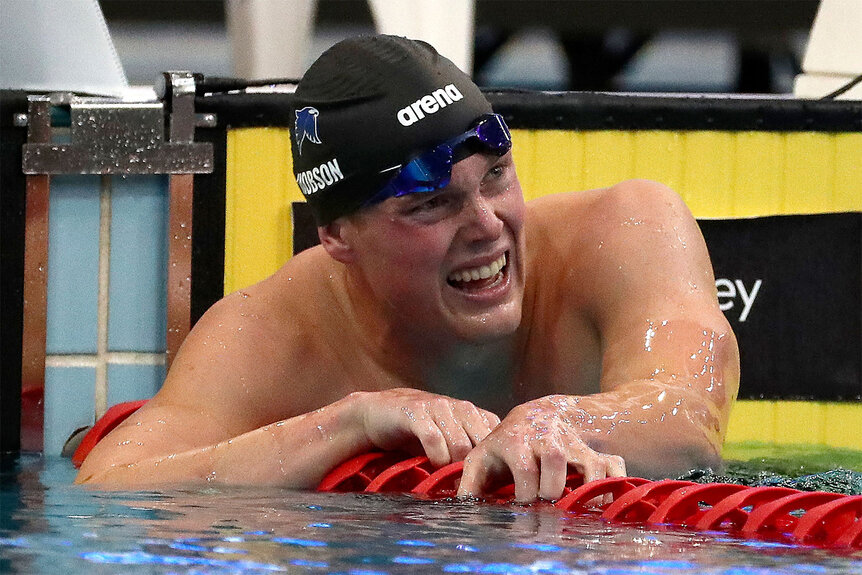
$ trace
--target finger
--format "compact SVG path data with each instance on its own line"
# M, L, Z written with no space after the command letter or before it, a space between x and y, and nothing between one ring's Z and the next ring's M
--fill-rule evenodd
M621 457L613 455L606 455L607 475L609 477L622 477L626 476L626 472L624 460ZM605 494L602 502L605 506L610 505L613 501L613 496L610 494Z
M492 432L501 422L500 417L496 414L492 412L482 409L477 408L481 416L483 421Z
M521 450L507 458L506 462L513 476L515 491L515 500L520 503L528 503L534 501L538 495L539 483L539 468L531 450Z
M464 428L464 424L454 412L452 403L447 401L443 403L436 405L434 409L434 417L438 427L446 441L448 450L451 457L451 461L461 461L470 451L473 447L473 443Z
M589 453L584 453L579 466L584 478L584 483L606 478L607 465L605 459L594 452L590 451Z
M488 469L484 462L486 456L483 448L479 447L474 449L464 458L464 465L462 475L456 496L460 498L469 497L477 497L481 496L487 477Z
M426 456L434 467L441 467L451 462L451 457L446 439L437 424L431 418L425 418L414 422L414 434L421 444Z
M624 477L627 475L625 463L624 459L622 457L614 455L607 455L608 465L607 477Z
M493 414L489 412L484 412L469 402L461 402L454 406L455 414L474 446L479 444L499 423L499 419ZM496 417L496 422L490 419L489 415Z
M539 497L546 500L556 500L560 498L565 487L568 464L564 455L559 450L553 450L542 454L540 461L540 470Z

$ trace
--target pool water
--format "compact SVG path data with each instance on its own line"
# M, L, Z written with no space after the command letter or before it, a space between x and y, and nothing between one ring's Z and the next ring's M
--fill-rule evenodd
M737 539L726 534L612 525L591 517L581 517L544 505L525 507L457 501L427 501L398 496L302 492L271 488L212 487L133 492L104 492L71 485L75 472L68 459L22 456L0 473L0 573L159 573L343 573L348 574L449 573L700 574L862 574L862 551L846 552Z

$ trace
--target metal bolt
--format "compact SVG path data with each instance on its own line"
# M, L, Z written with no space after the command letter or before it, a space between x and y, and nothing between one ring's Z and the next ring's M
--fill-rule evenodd
M196 117L195 127L202 127L211 128L216 127L217 123L217 116L212 113L206 113L202 114L197 114Z

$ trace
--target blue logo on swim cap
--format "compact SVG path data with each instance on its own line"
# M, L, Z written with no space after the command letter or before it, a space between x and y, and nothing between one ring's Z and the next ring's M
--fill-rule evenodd
M320 111L313 107L305 107L295 112L296 119L295 124L295 137L300 156L303 141L307 140L318 145L322 143L319 137L317 127L317 119Z

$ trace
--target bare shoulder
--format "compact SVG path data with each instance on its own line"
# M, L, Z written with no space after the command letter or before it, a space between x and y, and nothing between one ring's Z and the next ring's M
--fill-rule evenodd
M291 260L270 277L256 284L229 294L215 304L202 316L181 347L157 400L161 403L195 406L226 422L235 422L236 429L225 430L226 434L239 432L314 409L307 401L315 396L300 388L303 366L308 366L308 357L318 357L325 348L317 334L319 329L311 310L331 307L327 290L322 288L328 262L321 250L310 250Z
M554 257L553 265L567 269L567 273L562 280L569 292L580 295L584 304L591 304L595 309L606 310L657 294L690 298L695 295L711 301L714 291L712 270L705 244L696 221L680 196L667 186L648 180L629 180L607 188L548 196L530 202L528 214L528 245L532 260L541 261Z
M553 233L558 228L570 228L573 221L591 226L613 223L620 217L646 217L657 216L664 219L671 217L690 218L691 214L680 196L672 189L658 182L641 179L624 181L609 187L576 192L559 193L541 197L527 203L530 224Z

